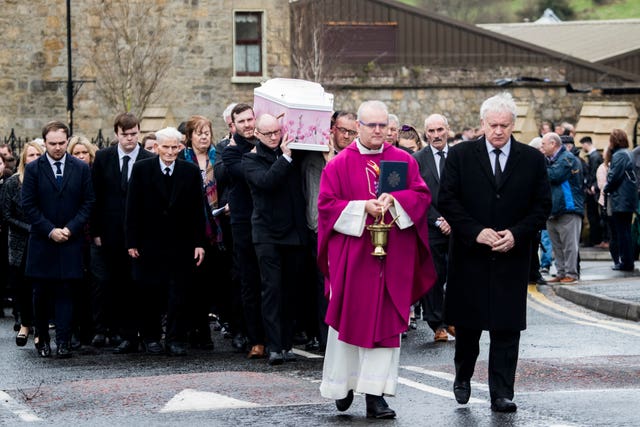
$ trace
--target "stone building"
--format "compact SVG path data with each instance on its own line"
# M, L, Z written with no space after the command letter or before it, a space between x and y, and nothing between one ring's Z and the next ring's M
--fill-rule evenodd
M226 131L220 116L226 104L235 101L252 102L254 88L267 78L296 77L317 81L335 96L335 109L355 110L362 99L383 99L403 123L412 123L421 129L424 116L437 111L448 116L454 129L477 125L480 101L502 90L509 90L518 101L530 104L535 120L576 121L584 101L628 101L640 111L640 76L603 64L597 64L389 0L128 0L127 4L152 4L163 11L140 19L138 26L151 26L159 15L166 29L150 45L163 47L170 57L165 76L153 93L159 97L151 102L157 124L158 114L165 116L165 125L175 125L196 113L212 118L216 135ZM0 54L0 136L7 135L12 128L21 136L37 136L46 120L67 118L66 82L67 78L66 0L5 0L0 22L3 44ZM117 112L97 88L105 82L96 66L111 28L103 19L105 4L119 1L85 0L71 2L73 79L87 82L76 86L73 121L74 131L92 137L100 130L110 137L113 117ZM124 51L140 44L133 42L118 47Z
M163 108L179 122L194 114L203 114L213 120L215 132L221 135L225 132L221 114L227 104L233 101L252 102L253 89L259 82L274 76L290 76L289 33L289 4L287 0L156 0L152 1L130 0L123 3L155 3L161 10L163 20L170 35L165 40L170 57L167 73L155 92L161 97L151 104ZM52 119L67 120L67 33L65 0L4 0L0 23L3 47L0 51L0 89L4 95L0 99L0 136L7 135L13 127L18 135L37 137L44 123ZM108 105L97 89L96 55L100 43L110 29L102 19L104 4L101 0L71 1L72 56L73 79L87 82L76 85L77 93L74 100L74 131L92 137L102 128L106 138L112 134L113 117L118 112ZM137 25L144 27L154 22L153 17L142 17ZM165 123L175 126L179 123Z

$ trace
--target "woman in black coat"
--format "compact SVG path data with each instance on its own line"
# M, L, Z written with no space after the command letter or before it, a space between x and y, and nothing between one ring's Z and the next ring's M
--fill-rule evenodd
M607 183L603 189L608 205L612 229L612 239L616 244L610 244L610 250L614 263L613 270L634 271L634 262L631 226L633 213L637 210L638 201L637 180L631 155L628 149L629 145L626 133L620 129L614 129L611 133L605 163L609 163L609 169L607 175Z
M27 245L30 227L26 220L22 207L21 198L21 188L26 164L38 158L43 152L41 146L34 142L29 142L23 148L17 173L8 178L3 186L2 209L3 222L8 228L8 249L9 275L10 287L15 291L15 306L20 325L16 339L16 344L23 347L26 343L33 323L32 288L24 276Z

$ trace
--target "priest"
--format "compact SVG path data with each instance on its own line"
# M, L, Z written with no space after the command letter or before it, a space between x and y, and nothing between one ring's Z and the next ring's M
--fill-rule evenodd
M396 414L387 404L383 396L394 396L397 386L401 333L407 329L410 306L428 291L436 277L428 245L427 212L432 197L420 175L417 163L411 155L384 142L388 123L388 110L383 102L366 100L359 108L357 116L358 138L327 164L322 174L318 203L318 264L326 279L325 294L329 301L326 319L329 329L321 387L322 396L336 400L337 409L344 412L352 404L354 392L365 394L367 418L394 418ZM378 193L381 161L407 162L406 186L396 191ZM374 249L366 226L382 219L386 224L396 219L389 233L385 257L371 255Z

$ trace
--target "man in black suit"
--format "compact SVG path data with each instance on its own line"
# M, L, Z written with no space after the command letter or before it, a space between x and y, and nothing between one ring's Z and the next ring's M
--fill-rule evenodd
M256 147L256 151L245 154L242 161L242 166L251 191L253 201L252 228L252 237L258 259L262 288L262 313L269 352L268 364L273 365L296 359L292 351L294 308L302 302L296 300L297 289L296 285L302 272L304 243L306 245L305 208L299 169L293 162L291 150L288 146L292 139L282 137L280 122L273 116L265 113L256 121L256 132L260 141Z
M251 195L242 166L242 156L254 149L258 142L254 134L255 128L255 116L252 106L240 102L232 109L231 116L236 131L233 135L229 143L222 152L222 158L225 170L230 179L229 205L233 240L234 262L240 276L242 305L247 332L247 337L250 348L248 358L252 359L265 357L265 335L262 322L260 274L255 250L252 240L251 216L253 209L253 203Z
M92 169L92 177L96 198L96 207L92 215L90 226L93 239L92 256L94 283L92 294L92 307L95 332L92 344L97 347L105 346L107 334L111 345L116 345L114 353L126 353L137 351L138 347L137 335L138 331L137 313L140 303L131 275L131 261L126 249L124 234L125 206L129 180L133 164L140 160L153 157L153 153L142 149L138 143L139 129L139 121L133 113L122 113L116 116L114 123L114 131L118 144L98 151ZM99 264L104 267L98 269Z
M155 145L158 157L142 160L134 165L128 190L125 226L125 237L129 255L133 258L133 278L139 283L144 300L141 327L142 337L149 353L158 353L161 348L160 342L162 330L161 315L167 311L166 350L171 355L181 356L186 354L187 329L187 293L194 268L202 263L204 255L205 223L201 173L198 167L191 162L177 159L182 134L174 128L166 128L157 132Z
M440 178L444 170L448 148L447 142L449 127L447 119L439 114L433 114L425 119L425 134L427 138L428 146L414 154L419 166L421 175L431 192L432 200L428 213L429 243L437 275L437 279L433 287L421 300L424 307L423 317L434 332L434 342L448 342L448 330L455 334L453 327L448 328L444 321L443 308L445 293L445 286L447 279L447 262L449 247L449 237L451 230L450 225L438 210L438 197L440 185Z
M33 285L34 319L38 341L36 348L40 357L49 357L51 353L48 326L49 320L54 316L56 328L56 350L58 358L67 358L71 356L70 342L71 332L73 282L84 278L83 245L85 240L84 227L88 220L95 200L88 165L66 153L70 129L64 123L53 121L44 126L42 135L45 142L46 154L26 166L22 190L22 204L27 221L31 226L27 254L25 275L31 278Z
M479 352L479 340L483 329L490 332L489 369L489 386L492 410L500 412L513 412L518 408L513 401L520 332L526 328L526 302L532 241L538 230L543 228L551 207L551 197L544 156L538 151L511 138L516 116L516 106L510 94L503 93L485 100L480 109L481 125L485 136L475 141L466 141L451 147L441 181L438 203L439 210L451 226L452 232L445 309L445 322L456 326L456 335L454 396L459 403L467 403L470 396L470 382Z

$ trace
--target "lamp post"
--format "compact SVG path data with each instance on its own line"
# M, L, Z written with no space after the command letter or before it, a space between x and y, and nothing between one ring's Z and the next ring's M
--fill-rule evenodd
M67 87L67 119L70 132L73 135L73 112L74 108L73 104L74 90L74 83L72 73L72 56L71 33L71 7L70 0L66 0L67 24L67 50L68 60L67 66L68 70Z

